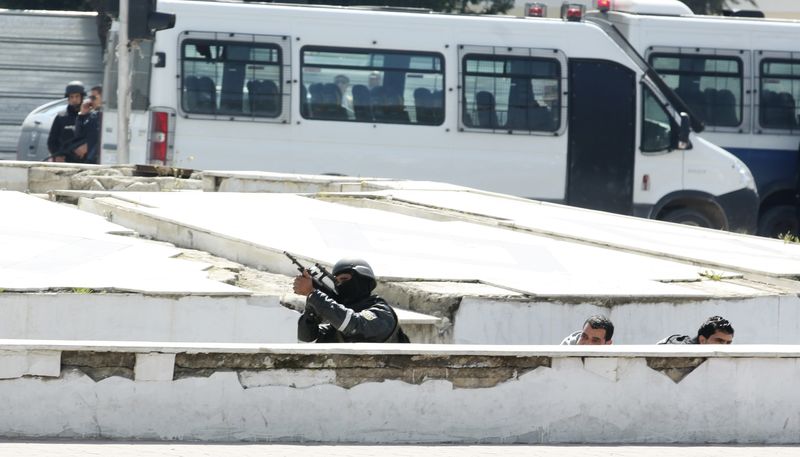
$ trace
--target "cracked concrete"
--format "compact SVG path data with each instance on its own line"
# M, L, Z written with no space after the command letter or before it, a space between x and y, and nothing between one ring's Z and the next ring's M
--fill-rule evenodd
M242 372L257 372L265 370L272 372L321 371L322 379L327 379L333 374L333 383L346 389L365 383L398 380L410 384L418 384L432 380L445 380L451 382L454 388L488 388L513 379L537 368L551 366L551 358L544 356L450 356L428 355L393 355L389 354L371 355L316 354L268 356L261 354L193 354L184 353L176 355L175 379L207 377L217 371L236 371L245 389L259 384L243 381Z

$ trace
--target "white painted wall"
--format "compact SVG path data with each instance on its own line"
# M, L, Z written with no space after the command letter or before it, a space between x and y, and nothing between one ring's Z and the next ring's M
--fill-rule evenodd
M800 344L800 297L793 295L772 295L760 297L735 299L727 298L679 301L671 298L669 302L647 303L637 302L607 306L553 302L514 302L466 297L461 303L454 320L453 342L457 344L559 344L564 337L581 328L587 317L599 313L610 318L615 325L614 344L653 344L667 336L680 333L694 336L703 321L712 315L721 315L730 321L735 329L735 344Z
M0 380L0 399L5 414L0 415L0 436L34 438L177 439L181 440L319 442L588 443L800 443L800 392L789 381L798 375L800 347L742 347L705 350L657 351L643 347L616 348L581 353L570 348L516 348L518 356L543 355L552 357L552 367L541 367L492 387L472 389L456 388L448 381L436 380L414 385L395 380L363 383L347 389L335 385L335 369L264 370L256 372L219 371L210 376L158 381L112 377L96 383L78 371L66 370L58 378L28 377ZM711 357L678 383L646 365L647 356ZM442 357L474 354L477 350L433 348ZM365 350L348 345L341 351L361 352L364 358L380 353L373 345ZM266 348L261 348L265 356L282 357ZM276 351L303 353L294 346ZM18 348L1 347L3 356ZM399 351L387 348L383 354Z
M224 297L202 296L146 296L134 294L28 294L0 293L0 339L22 339L146 341L187 342L295 343L298 313L281 306L277 296Z

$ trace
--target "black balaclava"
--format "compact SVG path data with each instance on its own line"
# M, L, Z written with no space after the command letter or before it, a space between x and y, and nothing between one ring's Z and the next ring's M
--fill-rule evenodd
M353 270L347 270L346 272L352 275L351 279L336 286L336 291L342 304L347 305L353 304L370 296L375 286L372 279L361 275Z

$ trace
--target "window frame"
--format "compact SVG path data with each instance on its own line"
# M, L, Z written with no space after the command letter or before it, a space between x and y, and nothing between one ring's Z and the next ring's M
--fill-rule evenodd
M735 126L708 125L704 119L705 131L714 132L747 133L751 132L753 119L752 110L753 101L752 92L751 52L746 50L704 48L670 47L660 46L650 46L645 57L647 64L655 70L652 64L653 57L676 57L717 58L725 60L737 60L740 69L737 75L741 81L741 91L739 95L741 102L739 107L740 113L740 123ZM667 75L679 75L675 72L667 73L656 71L664 80ZM714 73L700 73L712 75Z
M467 45L458 45L458 65L459 71L458 78L458 131L469 132L512 134L516 135L557 136L563 135L567 127L568 91L568 71L566 54L558 49ZM469 56L476 56L524 58L555 61L558 65L559 72L558 89L558 97L560 101L559 114L559 124L555 130L510 130L503 128L492 129L469 126L464 123L466 92L466 61Z
M299 51L298 87L305 86L304 77L304 70L306 66L319 68L344 70L375 71L385 72L390 71L404 71L408 73L424 73L436 75L440 75L442 83L442 115L438 124L427 123L401 122L394 122L383 120L338 119L319 117L307 117L303 115L302 105L303 101L298 99L298 110L301 118L307 121L317 121L340 122L379 125L391 125L435 127L444 125L447 114L446 95L447 91L446 68L447 63L445 55L439 52L431 51L421 51L405 49L371 48L358 47L330 46L309 44L301 47ZM306 64L306 53L315 51L335 53L389 54L439 58L441 71L394 68L390 66L363 66ZM409 100L404 98L404 107L413 106L409 104Z
M640 124L638 133L639 137L638 146L640 152L648 156L668 154L676 150L678 132L680 119L676 119L676 113L673 106L666 100L653 82L649 78L641 79L639 86L640 100L640 109L638 123ZM645 135L644 136L646 107L645 102L645 91L650 93L668 118L669 124L669 143L665 149L651 150L645 149L644 145ZM691 150L691 144L686 148Z
M178 61L177 70L177 109L180 116L184 118L221 120L268 123L280 123L287 124L291 122L291 96L292 92L291 77L291 40L289 36L281 35L261 35L240 33L216 32L207 32L186 30L179 34L177 48ZM184 43L188 41L210 41L228 45L272 45L279 48L278 65L279 73L278 86L281 103L279 112L277 116L258 116L228 113L204 113L188 112L184 110L184 93L183 89L184 75Z
M756 97L754 97L754 123L755 129L758 133L781 134L779 135L793 134L800 131L800 126L794 129L790 128L764 127L761 122L761 110L760 110L763 73L762 72L764 62L774 61L800 64L800 52L776 51L764 51L760 50L756 52L754 63L754 85ZM797 111L800 106L800 99L795 98L795 111L797 116Z

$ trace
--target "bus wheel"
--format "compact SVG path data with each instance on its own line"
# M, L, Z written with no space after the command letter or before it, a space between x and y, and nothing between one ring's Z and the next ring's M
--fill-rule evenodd
M796 235L799 229L797 209L790 205L780 205L767 209L759 219L758 228L758 235L773 238L777 238L788 233Z
M678 208L680 209L675 209L668 212L663 216L662 220L669 222L677 223L687 225L708 228L716 228L708 216L696 209L690 208Z

